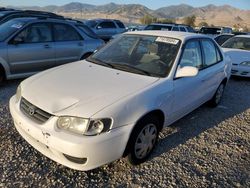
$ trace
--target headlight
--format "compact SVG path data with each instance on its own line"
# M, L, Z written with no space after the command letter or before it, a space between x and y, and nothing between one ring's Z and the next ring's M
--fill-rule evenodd
M250 61L246 61L244 62L243 62L239 65L246 66L250 66Z
M70 117L64 116L66 117L59 117L57 121L57 127L60 129L69 130L67 131L73 132L79 134L91 136L99 134L103 132L108 131L111 125L112 120L108 118L104 119L91 120L82 118L74 117Z
M21 98L21 87L20 84L17 88L16 93L16 103L18 103Z

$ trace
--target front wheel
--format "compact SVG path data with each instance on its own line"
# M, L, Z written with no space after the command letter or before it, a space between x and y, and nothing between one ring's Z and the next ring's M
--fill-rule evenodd
M216 91L216 92L213 97L209 102L210 106L215 107L220 103L223 96L225 85L224 83L221 83Z
M129 145L129 149L130 151L127 157L129 162L133 165L136 165L146 161L146 160L152 152L156 144L158 138L159 132L159 121L157 117L153 116L145 118L137 124L132 133L130 138Z

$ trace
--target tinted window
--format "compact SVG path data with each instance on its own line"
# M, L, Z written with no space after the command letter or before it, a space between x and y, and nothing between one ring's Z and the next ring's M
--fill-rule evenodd
M50 25L43 23L36 23L38 24L33 24L24 29L21 33L20 33L15 37L22 39L24 43L35 43L44 42L48 42L52 41L52 35L50 27Z
M222 45L224 42L233 37L233 35L220 35L222 36L217 36L214 40L220 45Z
M113 22L105 21L107 22L103 22L98 25L99 26L102 28L116 28L115 24Z
M216 63L217 61L217 56L215 47L212 41L207 40L203 40L202 42L202 46L204 51L205 60L204 64L205 62L205 66L209 66Z
M223 43L222 47L227 48L241 49L246 50L250 50L250 38L244 37L234 37L228 40L224 43Z
M185 28L184 27L180 27L180 31L185 32L186 32Z
M0 25L0 41L3 41L4 40L20 29L24 26L25 23L21 21L15 20L11 20L8 22L6 22Z
M202 67L202 59L200 46L198 41L191 41L186 44L186 45L181 58L180 65L182 67L187 66L191 66L199 68Z
M73 41L82 40L82 39L75 29L71 26L64 24L54 24L55 41Z
M119 21L115 21L116 23L119 27L120 28L125 28L124 24L123 23Z
M143 30L166 30L170 31L172 28L172 26L157 25L149 25Z
M195 32L195 31L192 27L188 26L189 27L186 27L189 33L190 32Z
M201 28L200 31L200 33L207 34L220 34L221 30L220 28Z
M179 28L177 27L173 27L172 31L179 31Z

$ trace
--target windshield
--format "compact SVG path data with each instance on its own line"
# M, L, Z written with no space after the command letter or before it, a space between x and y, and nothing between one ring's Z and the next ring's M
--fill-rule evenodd
M166 77L169 73L175 60L181 42L177 39L165 37L150 36L138 35L123 35L114 40L91 56L88 60L89 61L116 69L123 70L129 72L151 76L156 77Z
M97 39L99 38L88 26L84 25L77 25L78 28L87 35L92 38Z
M93 28L98 24L96 21L92 20L89 20L84 22L88 27Z
M0 41L3 41L15 32L24 26L25 23L23 21L15 20L11 20L9 21L4 23L0 25Z
M239 49L248 50L249 52L250 48L250 38L244 37L234 37L228 40L224 43L223 43L222 47L226 48L230 48Z

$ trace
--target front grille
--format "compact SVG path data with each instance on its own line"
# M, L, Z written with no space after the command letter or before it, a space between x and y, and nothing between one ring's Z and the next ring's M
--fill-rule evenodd
M26 99L22 98L21 97L20 108L20 109L23 113L34 121L40 124L45 123L52 115L40 109L29 102Z

